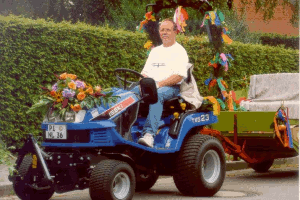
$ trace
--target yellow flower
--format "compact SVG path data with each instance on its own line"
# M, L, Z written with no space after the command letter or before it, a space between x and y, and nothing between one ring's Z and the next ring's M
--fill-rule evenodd
M155 17L152 15L151 18L152 21L156 21Z
M67 78L68 77L73 80L74 80L78 77L76 75L72 74L67 74Z
M144 48L149 49L150 49L152 45L152 41L147 41L147 43L145 43Z
M81 101L81 100L85 99L86 95L85 96L84 92L80 92L79 94L78 92L77 99Z
M56 92L56 94L55 98L57 98L57 99L62 97L62 95L59 91L59 93Z
M101 92L102 89L100 85L96 86L95 87L95 91L97 92Z
M69 88L75 90L76 88L76 84L72 81L73 82L69 82L68 85Z
M60 79L65 80L67 77L67 73L64 73L60 75Z
M92 87L88 87L88 90L87 88L86 92L91 95L92 93L93 95L93 88Z
M80 111L81 110L82 110L81 106L78 104L73 105L75 106L71 105L71 109L76 112Z
M63 101L63 99L61 98L56 98L56 102L59 103Z

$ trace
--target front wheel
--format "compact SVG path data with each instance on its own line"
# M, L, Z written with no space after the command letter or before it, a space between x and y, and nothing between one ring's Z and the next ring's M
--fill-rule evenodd
M129 200L133 197L135 190L135 175L132 167L128 164L122 161L114 160L107 159L102 161L93 169L90 180L90 185L89 189L91 200Z
M270 159L272 160L267 160L259 163L249 164L249 166L257 172L259 173L263 173L268 171L273 164L274 160L275 159Z
M32 174L32 167L31 169L32 161L32 157L28 155L26 155L23 160L21 164L17 169L18 173L23 179L22 181L14 181L13 183L13 187L16 194L20 199L25 200L37 200L35 199L42 200L49 200L54 193L54 191L53 187L49 187L49 189L47 189L37 190L27 185L34 183L33 182L31 172ZM43 172L41 171L40 170L39 176L43 176Z
M176 172L173 177L175 184L179 191L185 195L196 196L213 196L221 187L224 181L225 176L226 166L225 156L223 148L220 143L217 139L207 135L196 134L189 137L183 145L176 163Z

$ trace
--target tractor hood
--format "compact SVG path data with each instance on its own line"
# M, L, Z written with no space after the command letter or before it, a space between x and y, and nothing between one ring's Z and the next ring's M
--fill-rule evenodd
M125 90L117 88L113 88L112 91L114 96L118 96L119 97L115 103L111 103L110 105L102 105L92 109L88 110L86 115L84 121L91 121L105 119L113 119L118 116L122 113L129 107L135 103L139 100L139 96L138 98L135 93Z

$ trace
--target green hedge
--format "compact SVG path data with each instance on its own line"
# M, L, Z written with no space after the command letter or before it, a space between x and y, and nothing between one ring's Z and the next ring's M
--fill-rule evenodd
M299 48L299 36L291 36L276 34L262 34L261 33L260 40L263 45L278 46L282 45L283 46L286 48L300 49Z
M147 57L143 45L147 40L145 36L141 34L107 28L95 27L83 24L72 25L66 22L60 23L47 22L43 20L33 20L21 18L0 16L0 78L1 82L0 93L0 137L9 145L15 145L19 148L24 138L25 134L30 133L41 135L40 124L43 119L43 114L35 114L27 115L26 112L40 93L40 85L52 84L57 80L53 74L60 74L66 71L77 74L79 78L93 84L99 84L103 87L117 86L113 72L114 68L130 68L140 72ZM235 58L225 77L225 81L242 79L245 75L268 73L287 72L298 72L298 59L299 51L266 46L245 44L235 42L226 49ZM190 60L195 66L194 74L203 97L208 94L207 88L204 84L204 80L208 78L210 70L207 64L214 54L205 38L187 37L179 36L178 40L187 50ZM236 90L243 86L235 85Z
M75 74L81 79L94 85L99 84L103 87L107 87L117 85L112 71L116 68L132 68L140 72L146 58L146 50L141 46L147 38L142 35L118 30L117 31L107 28L98 28L82 24L72 25L68 23L57 23L47 22L43 20L34 20L12 17L0 17L0 63L1 69L0 78L1 82L0 93L0 115L1 119L0 124L1 138L9 144L20 144L15 142L23 139L25 133L32 133L37 136L40 132L40 124L43 118L43 115L27 115L26 112L32 104L34 99L41 93L40 85L53 84L56 80L54 74L60 74L67 71Z

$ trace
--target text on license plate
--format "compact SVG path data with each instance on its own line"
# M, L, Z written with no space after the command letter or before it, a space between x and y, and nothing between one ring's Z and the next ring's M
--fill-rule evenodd
M48 130L46 132L46 139L67 139L67 134L66 125L48 125Z

